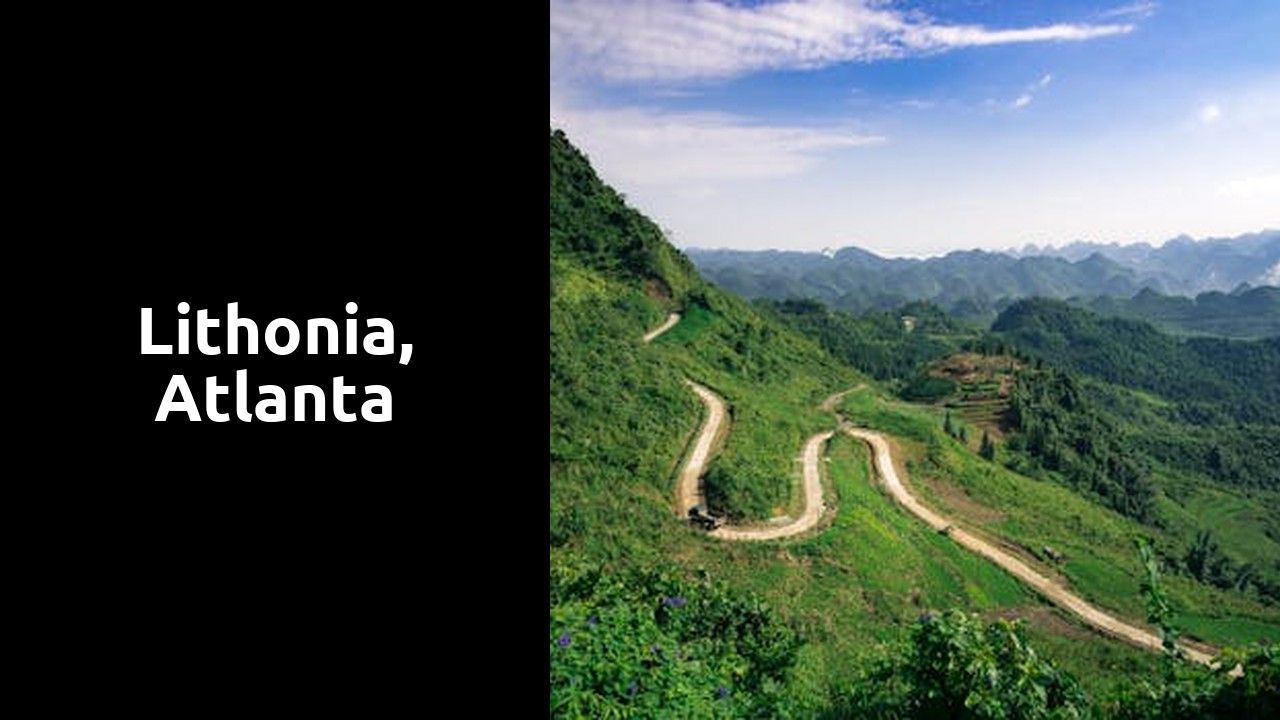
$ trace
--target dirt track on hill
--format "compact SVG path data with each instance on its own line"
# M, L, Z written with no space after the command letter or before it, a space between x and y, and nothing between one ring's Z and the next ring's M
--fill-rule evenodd
M951 521L926 507L908 492L900 480L892 461L889 445L882 434L865 429L846 427L845 432L868 443L874 451L874 465L877 474L896 501L935 530L950 528L948 535L956 542L967 549L990 560L1023 582L1051 602L1073 613L1090 626L1108 635L1157 652L1162 650L1161 639L1153 633L1128 624L1104 612L1033 569L1019 559L984 540L954 525ZM1183 645L1182 650L1191 659L1207 665L1213 660L1210 655Z
M718 539L739 541L780 539L802 533L817 525L825 509L819 467L822 445L834 434L829 431L811 436L806 442L802 455L802 473L805 504L800 516L780 524L773 524L762 527L720 527L708 534ZM705 502L699 479L705 474L715 440L728 416L724 400L704 386L687 380L688 384L707 408L707 417L700 429L694 445L678 477L676 505L681 518L686 518L691 507ZM649 343L675 325L680 319L679 313L671 313L663 324L643 337L644 343ZM827 400L833 403L837 396Z
M668 317L663 324L643 336L642 341L647 344L674 326L680 319L680 314L672 312Z
M844 432L867 443L873 449L874 469L893 498L907 510L937 531L947 530L948 536L960 545L1000 566L1052 603L1073 613L1089 626L1107 635L1155 652L1163 650L1160 638L1151 632L1126 623L1099 609L1032 568L1022 561L985 540L954 526L953 522L923 505L902 483L893 464L890 446L882 434L866 429L853 427L839 415L836 405L843 396L862 387L860 385L829 397L820 405L820 409L837 414ZM710 536L727 541L758 541L780 539L800 534L816 526L825 511L819 466L822 448L834 433L827 431L808 437L802 453L802 469L805 503L801 516L783 523L761 527L722 527L710 532ZM707 407L708 414L677 481L677 506L683 519L687 517L689 508L704 501L699 480L705 473L714 442L727 416L724 400L707 388L691 381L686 381ZM675 325L681 316L672 312L663 324L642 338L647 344ZM1212 665L1212 656L1185 645L1179 646L1189 659L1207 665ZM1238 677L1242 668L1236 667L1231 674Z
M806 442L803 454L803 480L805 504L800 516L784 524L755 528L722 527L708 533L713 537L725 540L752 541L779 539L796 535L811 529L817 525L825 509L819 467L821 451L825 443L834 434L829 431L812 435Z
M708 389L690 381L686 381L706 406L708 413L693 448L679 476L677 486L677 508L682 519L688 517L688 511L695 505L703 503L704 499L699 481L710 459L711 450L715 439L727 414L724 400Z

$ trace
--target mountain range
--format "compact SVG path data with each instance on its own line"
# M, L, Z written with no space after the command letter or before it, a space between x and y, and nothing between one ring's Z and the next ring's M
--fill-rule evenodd
M927 300L962 318L988 322L1013 301L1024 297L1077 298L1132 298L1144 289L1163 296L1229 292L1238 295L1254 286L1280 286L1280 230L1267 230L1234 238L1197 241L1181 236L1156 247L1147 244L1113 245L1077 243L1057 249L1028 246L1017 252L957 251L933 258L887 258L857 247L818 252L766 250L688 249L686 254L710 281L748 298L815 298L834 308L854 312L889 309L912 301Z

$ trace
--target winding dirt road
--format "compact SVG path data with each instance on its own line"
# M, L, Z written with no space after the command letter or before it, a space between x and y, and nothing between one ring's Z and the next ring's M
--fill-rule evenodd
M830 431L814 435L807 440L802 455L803 471L804 508L799 518L781 518L764 527L720 527L707 534L718 539L740 541L780 539L802 533L816 526L825 510L819 465L823 444L834 434ZM676 504L682 518L687 518L690 508L706 502L699 482L706 470L714 443L727 417L726 405L720 397L702 385L685 380L707 408L707 416L699 432L693 448L678 477ZM671 313L663 324L641 338L647 344L675 325L680 319L679 313ZM827 400L833 403L836 397Z
M935 530L944 531L958 544L996 564L1029 586L1047 600L1073 613L1088 625L1105 634L1155 652L1163 650L1160 638L1151 632L1126 623L1099 609L1032 568L1016 557L955 525L952 521L923 505L902 483L893 464L890 447L884 436L868 429L851 427L837 411L836 405L843 396L863 386L859 385L827 398L820 406L822 410L835 413L844 432L867 443L873 450L875 470L894 499L910 512ZM713 538L735 541L758 541L779 539L799 534L816 527L825 510L819 465L822 449L833 433L828 431L812 435L806 442L802 453L804 497L804 509L800 517L764 527L721 527L709 533ZM724 400L702 385L686 380L707 408L707 417L700 430L696 442L679 475L677 486L677 505L683 519L691 507L704 501L699 481L705 472L714 442L727 416ZM642 338L647 344L675 325L681 316L672 312L663 324ZM1206 665L1214 666L1213 656L1185 645L1179 646L1188 658ZM1238 677L1242 669L1236 666L1231 674Z
M875 469L886 487L897 502L932 528L940 531L950 526L948 534L954 541L971 551L990 560L1029 586L1049 601L1073 613L1090 626L1106 634L1157 652L1162 651L1161 639L1150 632L1130 625L1102 611L1033 569L1019 559L984 540L954 526L951 521L926 507L907 491L899 479L892 461L889 445L881 434L866 429L845 427L848 434L869 444L873 450ZM1212 664L1212 656L1182 644L1181 649L1191 659L1207 665Z
M801 516L782 524L759 528L744 528L722 527L708 533L713 537L725 540L751 541L772 540L800 534L816 526L825 511L819 468L819 461L823 446L833 433L829 431L811 436L806 442L803 454L803 480L805 504Z
M707 388L686 380L705 405L708 413L693 448L679 476L677 486L677 507L681 518L687 518L689 510L696 505L705 502L699 481L709 461L712 447L726 416L726 406L722 399Z
M667 331L677 323L680 319L680 314L674 312L669 314L668 318L659 326L642 337L642 340L646 345L659 336Z

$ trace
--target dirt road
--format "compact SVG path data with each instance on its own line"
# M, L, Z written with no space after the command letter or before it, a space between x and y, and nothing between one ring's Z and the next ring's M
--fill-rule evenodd
M811 436L806 442L803 453L803 486L805 502L804 509L799 517L780 524L757 528L722 527L708 533L713 537L724 540L745 541L773 540L796 535L811 529L818 524L825 509L823 498L819 465L822 448L834 433L828 431Z
M1163 650L1160 638L1151 632L1126 623L1099 609L1033 569L1021 560L986 541L954 525L952 521L924 506L902 484L893 464L889 445L882 434L866 429L851 427L838 413L836 405L843 396L858 389L860 385L827 398L820 406L822 410L836 413L845 432L868 443L873 450L875 470L895 500L935 530L945 530L955 542L997 564L1053 603L1073 613L1088 625L1103 633L1156 652ZM833 433L829 431L813 435L806 441L802 456L805 504L801 517L763 527L722 527L708 533L718 539L736 541L756 541L780 539L802 533L816 526L825 510L819 466L822 449ZM706 469L714 442L726 418L726 406L722 399L706 387L686 380L707 408L708 414L693 448L679 476L677 486L677 505L683 519L692 506L704 501L699 481ZM673 327L680 319L679 313L671 313L663 324L643 337L646 344ZM1181 649L1193 661L1212 666L1213 656L1182 644ZM1230 675L1239 676L1242 669L1236 666Z
M714 441L726 417L726 408L723 400L707 388L687 380L686 381L707 407L708 414L686 463L679 476L677 486L677 507L681 518L686 518L691 507L704 502L699 481L707 466Z
M935 530L951 527L948 535L960 545L992 561L1022 581L1051 602L1075 614L1087 624L1104 633L1157 652L1162 649L1161 639L1152 633L1124 622L1100 610L1033 569L1019 559L1001 550L990 543L953 525L951 521L926 507L907 491L899 479L891 458L890 449L884 437L878 433L860 428L844 428L849 435L867 442L874 450L874 464L877 473L895 500ZM1190 659L1207 665L1211 664L1212 656L1183 645L1182 649Z
M823 498L819 465L823 444L833 435L832 431L814 435L807 440L802 455L802 478L805 503L800 517L794 519L782 518L765 527L721 527L708 534L719 539L737 541L778 539L802 533L816 526L825 509ZM726 405L722 399L706 387L687 380L688 384L699 397L707 409L707 417L699 431L696 441L677 479L677 507L681 518L687 517L689 509L695 505L705 503L699 479L705 474L715 440L727 417ZM648 343L675 325L680 319L679 313L671 313L663 324L643 336L643 342ZM839 397L834 396L826 401L833 404Z
M671 328L679 321L681 317L679 313L671 312L665 322L642 337L642 341L647 344Z

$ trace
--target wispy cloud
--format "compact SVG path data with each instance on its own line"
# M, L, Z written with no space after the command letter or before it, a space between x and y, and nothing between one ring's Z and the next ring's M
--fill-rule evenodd
M826 153L835 150L881 144L887 138L847 129L755 124L743 118L721 113L670 112L641 108L600 109L582 110L552 105L551 124L564 130L603 166L611 182L629 185L699 186L715 181L761 179L788 176L802 172Z
M1217 122L1222 117L1222 112L1219 106L1214 103L1209 103L1200 108L1197 114L1199 121L1205 125L1211 125Z
M908 15L873 0L787 0L752 6L724 4L707 0L680 2L673 0L552 0L550 30L552 74L596 75L612 81L687 80L730 77L763 70L812 69L844 62L862 62L941 52L957 48L1031 42L1078 41L1128 33L1135 27L1128 23L1088 24L1063 23L1001 30L980 25L945 25L915 13Z
M1116 18L1120 17L1133 18L1148 18L1155 14L1158 4L1147 0L1141 0L1116 7L1102 12L1098 14L1098 18Z
M1024 108L1030 104L1034 98L1036 94L1048 87L1053 79L1053 75L1046 73L1037 81L1028 85L1024 92L1010 103L1010 107L1015 110Z
M931 109L937 106L937 102L928 100L916 99L906 99L899 102L903 106L919 110L926 110Z

